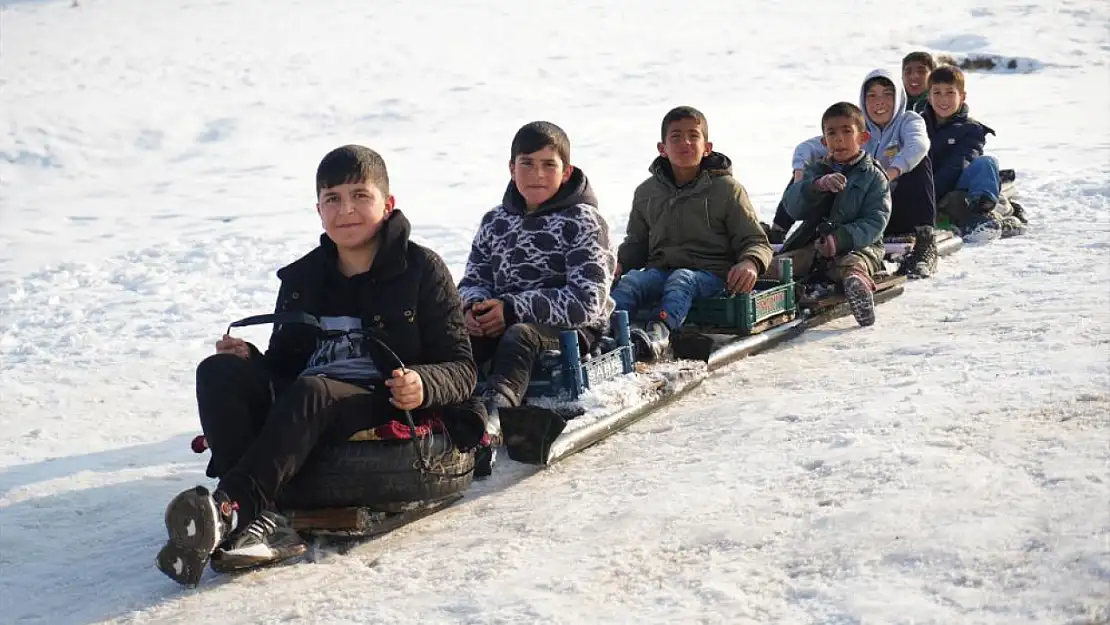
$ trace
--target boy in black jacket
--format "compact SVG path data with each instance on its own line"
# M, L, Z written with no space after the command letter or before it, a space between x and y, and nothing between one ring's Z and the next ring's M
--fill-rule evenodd
M448 270L438 254L409 240L410 227L406 217L394 208L385 163L375 151L350 144L326 154L316 171L317 209L325 231L317 248L281 270L277 312L303 312L318 318L328 333L320 341L316 330L303 324L275 324L266 353L245 342L225 335L216 345L217 353L197 366L197 397L201 423L212 454L207 474L220 480L214 493L199 485L180 494L167 507L165 519L170 539L158 555L157 567L180 584L196 585L210 557L217 571L274 563L305 552L306 546L274 509L274 499L318 444L346 441L352 434L399 419L403 410L441 418L456 444L464 449L476 446L484 432L484 409L470 398L476 385L476 368L464 323L461 301Z

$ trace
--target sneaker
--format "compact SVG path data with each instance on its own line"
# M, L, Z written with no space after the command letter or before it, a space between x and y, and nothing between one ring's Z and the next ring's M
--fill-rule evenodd
M205 567L213 553L235 525L235 511L237 507L223 492L217 491L214 495L201 485L181 493L170 502L165 511L165 522L169 539L156 558L157 568L172 579L182 585L194 587L198 585Z
M900 275L904 275L911 279L919 279L931 277L936 272L938 255L935 234L933 228L926 226L918 228L915 235L914 245L910 253L905 256L897 272Z
M1000 230L1000 237L1004 239L1024 235L1027 229L1024 223L1015 216L1011 215L1003 218L999 220Z
M859 325L864 327L874 325L876 318L873 291L873 284L869 278L859 273L852 272L844 280L844 292L853 316Z
M224 573L244 570L278 563L304 554L307 550L307 545L290 525L286 518L272 511L264 511L243 529L235 533L216 549L210 558L213 571Z
M645 328L634 328L631 332L631 337L637 361L650 362L666 358L670 350L670 330L663 321L655 320L648 322Z
M985 214L976 214L971 216L961 229L961 236L965 242L974 243L982 243L992 241L1001 237L1002 231L1002 227L999 219L989 212Z

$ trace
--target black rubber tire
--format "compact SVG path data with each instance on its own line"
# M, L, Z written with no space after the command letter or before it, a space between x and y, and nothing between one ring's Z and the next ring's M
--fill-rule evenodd
M430 472L423 472L418 468L420 462L412 441L373 441L351 442L318 448L308 459L305 465L279 493L276 503L280 510L350 507L390 510L398 503L441 499L466 489L473 482L474 452L461 454L445 436L437 435L423 441L420 446L430 465Z

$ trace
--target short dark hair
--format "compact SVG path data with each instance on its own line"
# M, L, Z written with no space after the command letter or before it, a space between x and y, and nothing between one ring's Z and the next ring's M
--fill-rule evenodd
M370 183L376 186L384 196L389 196L389 182L386 164L380 154L364 146L351 144L334 149L323 157L318 166L316 177L316 193L318 197L321 190L343 184Z
M518 155L535 153L548 147L553 148L562 160L564 167L570 163L570 141L565 131L555 124L545 121L535 121L522 126L515 135L511 144L510 160L514 162Z
M911 63L919 63L924 65L928 68L930 72L936 68L935 58L930 53L923 51L913 51L906 55L902 60L902 67L904 70L906 66Z
M951 65L942 65L931 72L928 81L928 86L931 87L938 84L950 84L955 86L960 93L964 92L966 84L964 72L958 67Z
M861 132L866 130L866 124L862 110L854 104L847 102L838 102L827 108L823 114L821 120L821 130L823 135L826 122L834 118L849 118Z
M705 140L709 139L708 123L704 114L696 108L689 106L679 106L670 110L663 118L661 126L661 140L665 141L668 130L670 125L675 122L686 119L693 119L697 121L701 127Z
M885 76L875 76L867 80L866 80L863 87L863 91L866 93L871 87L877 83L882 85L882 86L897 90L894 82Z

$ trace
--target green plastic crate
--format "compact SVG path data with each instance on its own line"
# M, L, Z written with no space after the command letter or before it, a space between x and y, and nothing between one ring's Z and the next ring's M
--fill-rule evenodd
M686 320L687 324L731 329L743 334L750 334L754 326L775 316L796 311L795 288L792 272L792 262L787 259L783 261L782 281L758 280L752 293L738 294L733 296L695 299Z

